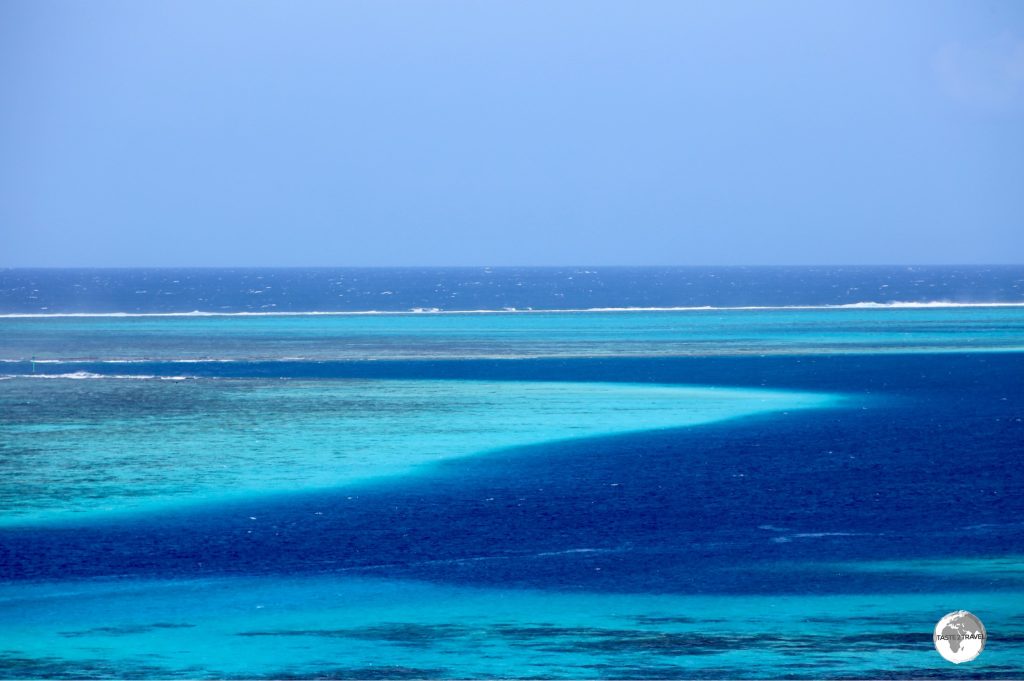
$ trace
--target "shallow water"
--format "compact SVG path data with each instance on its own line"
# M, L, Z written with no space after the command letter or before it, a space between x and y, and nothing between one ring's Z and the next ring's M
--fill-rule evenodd
M0 652L0 662L11 677L86 675L159 678L324 676L343 678L505 678L509 676L553 678L763 678L767 672L794 678L815 678L839 674L867 679L899 672L914 678L962 678L963 670L937 666L929 632L936 619L956 608L984 612L990 639L985 653L970 669L971 678L1015 676L1024 652L1020 604L983 591L936 594L792 596L706 596L586 593L450 586L439 583L333 576L328 578L248 578L120 583L105 582L46 584L0 593L0 613L19 620L18 628L5 627L5 648L18 652Z
M195 361L307 361L433 359L533 358L772 355L1024 350L1024 306L923 308L640 311L620 312L296 316L104 317L3 318L0 339L0 373L23 374L33 370L29 360L37 358L36 372L66 373L78 370L76 363L97 363L104 373L125 373L133 368L128 362L152 361L178 363L176 375L191 375Z
M322 488L408 472L431 462L504 448L558 440L691 425L773 411L824 407L840 401L838 397L805 392L611 383L346 379L333 381L246 379L170 381L117 378L81 379L22 377L0 384L0 472L0 524L166 507L170 504L229 499L259 493Z

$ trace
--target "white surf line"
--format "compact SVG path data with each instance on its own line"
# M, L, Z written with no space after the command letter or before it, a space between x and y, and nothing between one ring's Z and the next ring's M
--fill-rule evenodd
M180 381L200 378L196 376L173 375L167 376L163 375L123 374L105 374L81 371L67 373L51 374L45 373L23 374L0 374L0 380L23 379L69 379L73 380L96 379L154 380L173 381Z
M857 310L904 309L993 308L1024 308L1024 302L975 302L965 303L948 301L898 302L870 302L824 305L750 306L691 306L645 307L541 308L518 308L451 310L436 308L415 308L407 310L317 311L241 311L237 312L195 311L140 313L129 312L75 313L1 313L0 319L45 318L96 318L227 317L292 317L315 316L397 316L420 315L476 315L553 314L672 312L804 310Z

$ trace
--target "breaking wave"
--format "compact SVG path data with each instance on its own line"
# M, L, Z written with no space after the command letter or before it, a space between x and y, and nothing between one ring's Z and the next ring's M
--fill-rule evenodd
M0 318L116 318L165 317L292 317L317 316L418 315L448 314L453 315L498 314L598 313L734 311L780 310L900 309L985 308L1024 308L1024 302L959 302L938 300L934 301L904 301L878 302L868 301L853 303L826 305L748 306L688 306L640 307L544 308L515 308L451 310L438 308L414 308L406 310L312 311L247 311L225 312L207 311L155 312L69 312L47 313L2 313Z
M39 379L69 379L73 380L96 379L119 379L142 380L162 380L179 381L199 378L194 376L168 376L150 375L104 374L82 371L68 373L52 374L41 373L29 374L8 374L0 375L0 380L6 380L22 378Z

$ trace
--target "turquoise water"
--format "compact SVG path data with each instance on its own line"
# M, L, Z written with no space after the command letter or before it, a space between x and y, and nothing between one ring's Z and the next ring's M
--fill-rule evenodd
M515 446L636 431L687 426L775 411L821 408L840 402L837 396L791 391L604 383L401 380L338 380L334 381L210 379L176 381L122 378L67 378L38 375L0 383L0 460L4 474L0 481L0 525L141 510L264 493L316 489L409 472L430 463Z
M708 310L660 312L554 313L411 314L285 316L59 317L2 319L1 360L156 360L185 362L180 373L188 375L187 362L204 359L231 360L353 360L471 358L710 356L755 354L830 354L848 352L1024 351L1024 307L949 307L943 308ZM9 373L24 373L19 365Z
M60 583L0 590L5 650L9 676L59 676L69 671L90 676L182 678L309 676L351 678L493 677L590 678L761 678L775 668L799 679L840 674L855 678L874 678L896 670L911 677L935 676L937 663L929 632L945 613L963 608L982 613L991 639L982 657L961 675L1015 676L1024 653L1020 601L979 591L915 594L798 596L709 596L576 593L458 587L411 581L334 576L325 578L247 578L171 581ZM975 564L963 574L984 577Z

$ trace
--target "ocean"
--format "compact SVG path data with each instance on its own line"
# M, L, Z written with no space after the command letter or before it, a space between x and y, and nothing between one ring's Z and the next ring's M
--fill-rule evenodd
M0 678L555 678L940 678L1020 678L1024 670L1024 266L992 267L580 268L0 270ZM946 662L933 648L932 631L941 616L960 609L972 611L988 630L983 654L962 666Z

